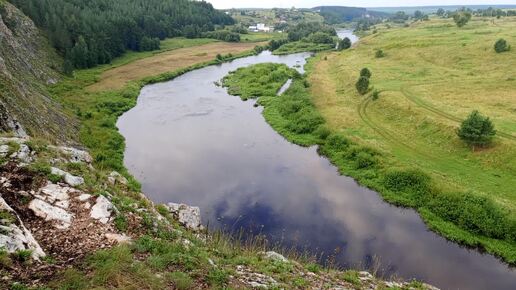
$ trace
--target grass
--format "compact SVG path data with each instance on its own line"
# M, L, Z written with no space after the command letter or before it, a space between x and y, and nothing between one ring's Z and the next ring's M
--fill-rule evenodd
M262 32L250 32L246 34L241 34L241 42L262 42L269 41L274 39L275 40L281 39L286 37L286 34L274 32L270 33Z
M357 178L361 183L381 192L385 199L396 204L417 208L430 228L457 242L481 247L511 263L516 263L516 241L513 235L516 213L516 119L513 97L516 85L511 79L516 75L516 59L514 50L497 55L493 47L496 40L503 36L510 43L516 43L516 36L512 32L516 19L506 18L497 20L474 18L466 27L459 29L448 20L434 19L428 22L415 23L407 28L380 28L377 33L365 37L353 49L337 53L323 53L309 63L312 100L331 131L340 134L349 143L368 148L380 154L372 154L361 162L371 168L367 176L351 166L341 157L327 152L343 173ZM490 117L499 132L493 146L474 151L458 139L455 132L460 122L475 108ZM372 89L366 96L359 96L354 86L362 67L368 67L372 73L371 81ZM415 188L402 188L401 176L416 178L407 182ZM386 53L383 58L375 58L375 52L381 49ZM388 172L381 168L398 168ZM397 183L401 187L388 187Z
M278 55L283 55L296 53L303 52L317 52L334 49L336 45L332 44L322 44L300 41L296 41L294 42L290 42L283 45L279 48L273 51L273 54Z
M134 53L125 56L120 60L116 61L112 66L99 68L102 72L97 81L89 86L88 90L97 92L101 91L121 89L130 82L172 71L191 66L196 64L210 61L214 59L217 54L226 53L237 55L252 49L259 43L254 42L240 43L212 42L214 41L203 40L195 42L186 42L189 45L184 48L179 48L151 55L145 54L134 57ZM182 38L181 43L186 41Z

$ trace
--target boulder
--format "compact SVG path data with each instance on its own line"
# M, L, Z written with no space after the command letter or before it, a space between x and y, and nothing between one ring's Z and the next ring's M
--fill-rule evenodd
M21 162L25 163L29 163L33 161L33 160L30 148L25 144L21 143L23 144L20 144L20 148L17 152L13 153L10 157L19 159Z
M16 222L12 223L4 222L0 223L0 247L11 253L21 250L32 250L32 257L37 260L46 255L39 244L32 235L32 233L24 226L22 221L11 207L6 203L4 199L0 197L0 210L9 212L16 218Z
M183 204L169 203L167 207L170 213L184 226L189 229L194 230L202 230L203 227L201 223L201 216L199 207L194 207Z
M69 185L75 187L84 184L84 179L81 177L75 176L58 168L54 167L51 168L51 173L59 176L64 177L64 181Z
M52 205L40 199L36 198L30 202L28 208L32 210L36 216L40 217L48 221L55 221L58 222L54 225L59 229L64 229L68 228L71 224L72 220L72 214L61 208L56 206L52 206Z
M40 189L38 193L34 195L37 198L47 202L58 206L64 208L68 208L69 202L69 193L75 190L68 187L64 187L58 184L54 184L48 181L47 185Z
M127 185L128 181L126 178L119 173L115 171L114 171L110 173L108 177L108 182L113 185L114 185L117 183L124 184L122 185Z
M2 157L6 157L8 153L10 148L9 147L8 145L0 145L0 156Z
M68 156L68 160L71 162L76 163L83 162L88 164L94 161L90 154L86 151L78 149L71 147L67 147L63 146L57 147L51 146L51 147L60 151L66 155Z
M113 204L105 197L101 195L97 198L96 203L91 209L90 214L91 217L98 220L102 223L104 224L108 223L111 216L111 214L114 208Z
M271 260L283 262L289 262L287 258L286 258L282 255L276 252L272 251L270 251L262 253L265 258Z

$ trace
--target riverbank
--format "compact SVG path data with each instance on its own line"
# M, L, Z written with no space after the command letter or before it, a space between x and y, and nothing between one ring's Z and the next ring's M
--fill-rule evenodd
M515 223L514 199L516 154L513 137L516 121L510 113L511 101L509 95L516 88L507 76L514 72L513 51L504 55L493 52L492 44L500 37L511 39L509 32L515 21L507 18L493 23L478 18L459 32L448 20L434 19L428 22L414 23L408 28L378 27L377 33L367 36L352 50L339 53L319 54L310 64L310 78L312 100L332 131L338 132L355 143L379 153L382 166L422 173L431 184L431 199L421 198L420 191L401 195L403 189L390 192L374 181L375 177L361 176L351 168L342 169L344 173L355 177L364 184L381 192L385 199L396 204L417 208L430 228L453 241L473 247L480 247L510 263L516 262L516 243L512 234ZM493 120L499 131L499 136L491 147L473 151L456 137L455 131L462 119L474 109L479 109ZM368 93L365 97L356 93L355 84L362 67L368 67L372 72L371 86L380 92L380 97L375 102ZM375 58L375 52L380 49L384 50L385 57Z

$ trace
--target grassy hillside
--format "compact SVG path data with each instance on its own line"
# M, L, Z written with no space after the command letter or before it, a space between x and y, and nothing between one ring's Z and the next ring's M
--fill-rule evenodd
M491 225L505 232L511 232L516 216L516 82L516 50L496 54L493 48L496 39L505 38L509 43L516 44L516 18L491 19L476 18L463 28L457 28L450 19L415 23L406 28L379 28L377 33L365 37L353 49L339 53L320 54L312 63L311 88L314 104L322 114L331 130L342 134L354 142L381 153L381 162L385 168L393 167L419 171L429 176L437 191L433 198L422 202L413 194L406 195L401 188L383 195L390 201L404 205L418 207L431 227L452 239L475 246L480 245L512 262L516 262L516 245L512 238L487 239L481 224L487 224L490 217L481 215L482 209L472 209L470 220L453 214L453 203L463 213L468 211L467 200L479 198L493 204L493 209L486 212L504 212L512 223ZM492 147L473 150L458 139L456 131L460 123L472 110L478 110L492 119L499 132ZM360 70L365 67L372 71L371 86L380 92L379 100L373 100L369 94L362 96L357 93L355 86ZM383 189L373 178L363 177L362 182L378 189ZM386 57L376 58L375 52L380 49L384 51ZM448 196L456 194L462 197L453 197L451 202ZM445 223L440 218L454 223Z
M59 105L51 99L45 89L43 84L57 82L60 76L56 68L61 67L62 62L52 49L47 41L29 18L24 15L12 5L4 1L0 1L0 119L0 131L17 131L21 136L25 133L35 136L43 137L61 141L73 141L76 129L76 123L74 119L63 113Z

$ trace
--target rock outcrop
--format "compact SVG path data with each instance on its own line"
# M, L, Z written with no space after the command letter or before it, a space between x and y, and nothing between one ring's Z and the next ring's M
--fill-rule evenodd
M183 204L171 203L167 203L167 207L170 213L184 226L189 229L196 231L204 229L201 223L201 216L199 207L194 207Z
M33 22L15 7L6 1L0 1L0 131L10 131L21 137L29 135L47 137L68 142L74 139L78 129L76 121L65 114L57 103L51 99L44 88L46 84L55 83L59 75L52 67L62 67L53 49L35 26Z

